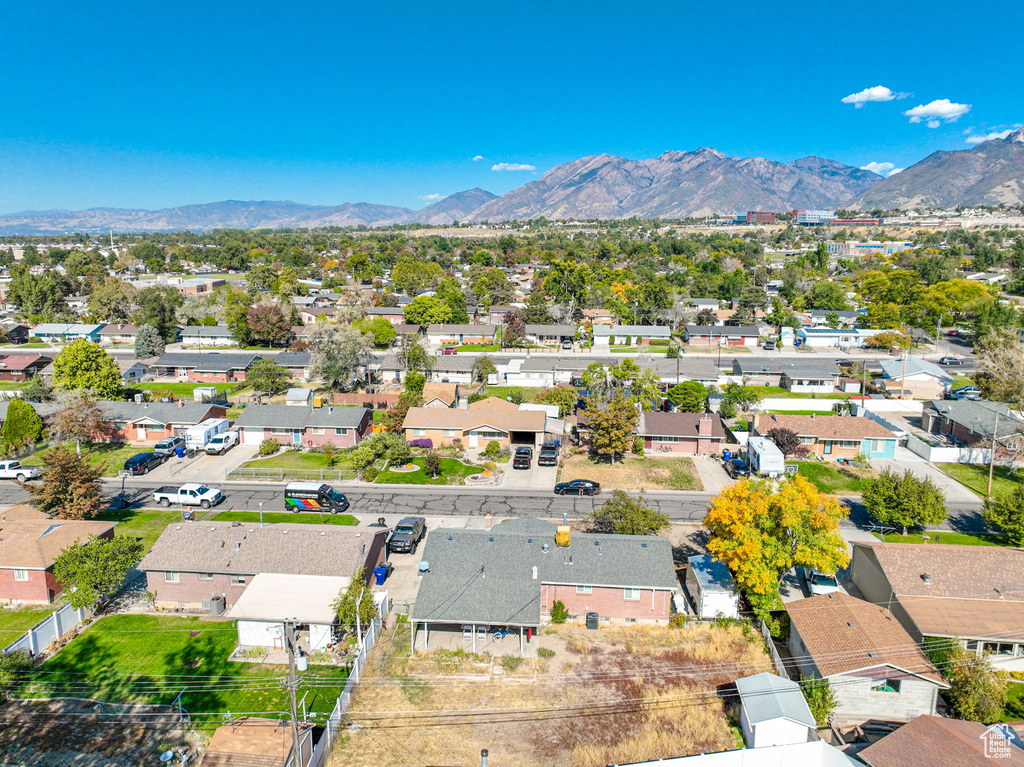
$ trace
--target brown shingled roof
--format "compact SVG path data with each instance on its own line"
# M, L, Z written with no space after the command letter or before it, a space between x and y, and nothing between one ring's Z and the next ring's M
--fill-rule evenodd
M834 593L788 603L786 607L793 627L797 630L810 658L824 677L884 665L890 665L946 686L934 665L929 661L897 619L885 608L842 593Z
M922 715L858 753L858 757L873 767L989 767L994 763L1009 765L1024 765L1024 750L1011 746L1009 758L994 759L986 756L982 737L988 728L982 723Z
M813 416L776 414L760 419L756 431L762 436L768 431L775 428L781 428L790 430L801 436L815 436L819 439L840 440L895 438L894 434L880 424L866 417L827 415Z
M101 535L112 529L117 524L113 522L49 519L34 521L23 519L16 521L12 520L0 522L0 567L13 568L44 569L52 565L63 550L77 541L85 543L91 535Z
M539 411L482 409L464 410L459 409L418 407L410 408L403 423L403 429L417 428L424 429L452 429L465 430L489 426L502 431L520 431L543 432L545 427L545 412Z

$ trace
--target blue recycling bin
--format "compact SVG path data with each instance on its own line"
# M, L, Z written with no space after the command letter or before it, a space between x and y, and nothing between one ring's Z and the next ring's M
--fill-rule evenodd
M374 568L373 572L378 586L383 585L385 581L389 574L389 568L381 566Z
M176 450L176 454L178 458L183 458L185 454L185 448L180 446L175 449Z
M731 459L732 455L730 450L723 450L723 460L727 462Z

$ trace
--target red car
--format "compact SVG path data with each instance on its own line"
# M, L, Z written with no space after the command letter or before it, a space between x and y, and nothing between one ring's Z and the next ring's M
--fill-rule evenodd
M458 350L454 347L445 347L437 350L437 355L456 355Z

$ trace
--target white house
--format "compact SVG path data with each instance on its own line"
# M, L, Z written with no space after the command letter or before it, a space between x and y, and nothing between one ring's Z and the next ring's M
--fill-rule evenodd
M813 348L827 347L848 348L858 348L863 346L866 339L870 337L888 331L873 329L868 329L813 327L809 328L801 327L796 332L797 339L801 345Z
M595 347L606 347L610 345L624 345L622 346L648 344L654 340L661 340L668 342L671 337L671 328L667 326L633 325L596 325L593 327L594 343Z
M802 743L809 741L809 735L815 730L816 722L797 682L769 673L762 673L739 679L735 683L740 697L741 725L747 747L754 748Z
M880 361L884 379L883 386L888 391L908 394L914 398L929 399L941 399L954 381L953 377L937 365L918 357L909 356L905 359L897 358Z
M756 347L760 339L761 331L758 326L713 326L687 325L685 329L685 339L688 344L709 346L718 345L726 345Z
M261 573L256 575L226 614L236 620L239 645L284 649L285 620L294 620L303 626L303 635L308 651L322 650L333 643L333 628L338 618L331 605L342 589L347 588L351 581L350 577Z

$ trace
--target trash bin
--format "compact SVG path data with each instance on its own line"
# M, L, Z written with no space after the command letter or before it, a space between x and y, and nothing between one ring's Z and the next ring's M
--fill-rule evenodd
M599 627L599 614L595 612L588 612L586 615L586 628L589 630L597 630Z
M176 450L176 454L178 458L183 458L185 454L185 448L180 446L175 449Z
M723 460L727 462L731 459L732 455L730 450L723 450Z
M373 569L373 573L375 577L377 586L382 585L386 582L385 581L388 576L388 570L383 567L379 566Z

